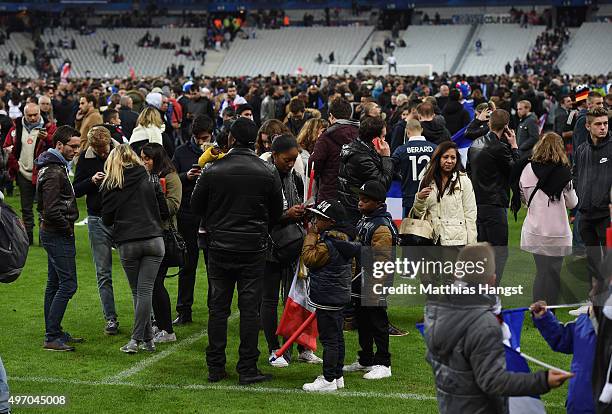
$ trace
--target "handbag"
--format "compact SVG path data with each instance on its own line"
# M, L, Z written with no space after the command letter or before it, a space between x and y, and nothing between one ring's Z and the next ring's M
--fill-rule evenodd
M169 229L163 231L163 237L165 249L165 254L161 264L168 267L177 267L182 268L185 264L187 260L187 249L185 241L181 234L177 231L172 222L170 222ZM167 277L172 277L177 275L178 273L171 275L167 275Z
M405 246L428 246L433 244L434 232L431 221L425 218L427 211L424 212L420 219L416 218L413 218L413 208L411 208L407 217L402 220L399 231L400 235L400 245Z
M301 253L303 242L306 232L299 224L294 223L282 226L275 226L271 231L269 235L272 243L272 256L281 263L290 263L298 259Z

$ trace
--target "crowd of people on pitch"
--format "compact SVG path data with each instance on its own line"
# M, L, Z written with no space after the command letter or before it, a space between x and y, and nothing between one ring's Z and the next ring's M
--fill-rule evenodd
M237 289L240 314L239 384L251 384L271 379L257 368L259 330L263 328L272 367L283 368L293 362L291 348L279 356L277 304L287 298L294 276L309 278L308 305L315 308L322 358L301 344L296 360L323 366L322 375L302 387L307 391L335 391L345 387L344 373L361 371L366 381L392 377L388 337L406 334L390 323L385 306L362 306L359 258L362 246L384 249L406 243L393 220L423 216L433 229L426 242L459 259L487 257L488 268L467 283L500 285L508 257L508 207L515 213L524 205L529 209L521 230L521 249L534 255L533 314L545 336L565 329L545 307L560 300L561 267L567 255L586 255L592 288L583 299L608 293L608 275L602 269L610 200L612 147L608 126L611 98L606 77L578 80L565 77L495 77L451 78L283 77L273 74L268 77L188 80L181 84L161 79L139 82L123 79L97 83L88 79L57 84L34 80L5 83L0 88L0 131L3 137L2 189L11 194L13 183L18 187L22 216L32 246L35 226L39 221L39 241L49 257L44 306L45 330L44 350L72 351L82 339L63 330L62 319L77 288L75 226L86 224L102 309L105 335L122 335L113 286L112 249L116 248L133 295L134 311L130 339L120 350L126 353L154 352L160 344L176 341L178 328L193 321L194 286L200 253L207 267L208 344L206 354L209 381L218 382L227 377L225 348L233 293ZM496 298L482 295L464 308L460 298L430 301L424 310L428 362L434 367L440 412L472 411L503 412L509 396L543 394L571 377L551 370L522 376L505 371L502 330L495 316ZM586 381L601 394L610 355L593 349L607 346L590 330L593 361L580 360L582 375L571 379L568 404L596 404L583 396ZM360 349L355 362L345 365L344 329L357 329ZM395 217L385 202L393 180L401 181L402 213ZM180 264L175 316L165 284L170 268ZM585 308L581 323L608 329L600 307ZM76 198L86 199L87 218L80 222ZM573 210L573 231L566 210Z

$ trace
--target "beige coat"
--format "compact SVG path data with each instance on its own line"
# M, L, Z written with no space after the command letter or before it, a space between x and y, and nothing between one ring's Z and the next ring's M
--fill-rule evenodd
M456 186L452 195L448 190L438 203L437 199L438 189L435 183L431 183L433 190L427 198L422 200L416 196L414 206L414 217L420 217L426 212L432 223L434 231L434 243L439 243L443 246L460 246L477 243L476 219L477 215L477 208L472 183L465 173L459 173L459 182Z
M89 131L93 126L103 124L103 119L98 109L93 109L80 120L77 120L75 123L76 128L80 131L81 139L87 140L87 135Z

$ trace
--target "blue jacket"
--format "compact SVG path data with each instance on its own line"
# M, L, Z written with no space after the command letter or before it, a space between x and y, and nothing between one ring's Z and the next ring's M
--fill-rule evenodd
M571 372L576 375L569 380L569 386L566 407L568 414L578 414L595 413L591 380L592 374L592 369L596 347L597 335L588 314L582 314L574 321L564 325L558 321L552 312L548 311L543 317L539 318L532 317L534 324L553 351L574 355L571 364Z

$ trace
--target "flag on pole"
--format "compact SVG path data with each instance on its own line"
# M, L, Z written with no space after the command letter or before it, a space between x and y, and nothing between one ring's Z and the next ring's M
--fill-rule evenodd
M315 308L308 305L307 300L308 296L306 279L298 277L299 273L305 271L305 266L300 262L297 267L280 322L279 322L276 334L288 338L308 319L311 315L315 313ZM316 320L315 318L294 341L311 350L315 351L317 347L317 340L318 332Z
M547 120L548 114L544 114L539 118L538 123L539 133L541 134L545 125Z
M66 83L68 78L71 71L71 63L68 61L67 61L63 64L60 75L61 83Z
M466 126L454 134L451 138L452 141L456 143L459 149L459 155L460 153L462 163L465 169L467 163L467 155L469 148L472 144L472 140L465 138L465 133L468 127Z
M387 194L386 202L388 211L391 215L393 220L398 227L400 226L403 217L402 198L402 194L401 181L396 180L393 181L389 190Z

